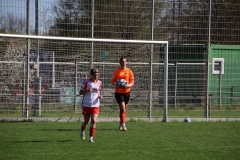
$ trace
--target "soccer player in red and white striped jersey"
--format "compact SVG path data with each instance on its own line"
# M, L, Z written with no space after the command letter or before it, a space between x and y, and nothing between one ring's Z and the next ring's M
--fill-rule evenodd
M96 122L98 117L100 104L100 99L102 99L102 97L100 93L100 91L102 88L102 83L99 79L98 81L99 74L99 70L96 68L92 68L90 71L91 78L84 81L84 82L80 90L80 95L83 95L82 104L82 113L84 116L84 122L82 123L81 130L81 138L84 139L85 139L85 129L91 118L90 135L89 142L94 142L93 139L96 129Z

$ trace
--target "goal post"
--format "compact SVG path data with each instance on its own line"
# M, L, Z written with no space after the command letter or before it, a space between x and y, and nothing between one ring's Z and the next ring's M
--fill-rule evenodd
M146 102L147 100L149 105L148 111L150 111L149 116L151 119L152 101L152 97L145 98L148 96L155 96L154 101L162 103L156 107L163 106L163 121L168 122L168 41L137 40L106 39L88 38L55 37L51 36L17 35L19 34L0 34L0 38L31 39L29 40L35 39L39 40L40 51L42 52L51 50L54 54L54 63L72 62L80 66L73 70L78 70L76 74L86 72L90 69L89 64L99 68L103 69L103 73L104 87L109 85L113 69L118 67L116 65L120 57L125 56L129 60L128 67L133 68L134 74L137 77L133 92L133 99L136 99L136 104L139 100ZM61 68L68 70L72 67L66 67L64 68L53 65L59 71L54 71L56 80L60 80L65 77L61 77ZM151 86L153 94L147 94L148 88L149 88L148 84L155 84ZM95 51L93 57L89 56L91 50ZM164 45L164 53L161 53L160 48ZM153 78L148 78L149 73L153 75ZM153 47L153 51L149 50L151 44ZM154 58L149 58L151 53ZM75 82L75 90L78 84ZM77 75L74 76L77 82ZM93 46L89 42L94 42ZM71 71L69 71L69 79L70 77ZM88 62L88 64L84 63L79 62ZM68 83L72 83L70 79ZM29 49L34 51L34 48ZM150 65L152 68L148 69ZM27 99L27 106L29 102ZM29 67L30 63L27 64ZM106 97L110 95L109 93Z

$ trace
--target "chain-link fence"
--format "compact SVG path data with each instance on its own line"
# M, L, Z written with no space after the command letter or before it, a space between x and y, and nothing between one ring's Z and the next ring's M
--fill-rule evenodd
M121 56L125 56L129 61L129 67L133 69L136 78L131 97L130 117L149 117L158 118L163 116L164 79L164 54L161 45L152 47L148 44L103 44L95 42L60 40L57 37L131 40L161 40L168 41L169 47L168 94L168 104L169 116L178 118L189 116L199 118L205 117L222 118L240 118L239 87L240 36L240 2L232 0L158 0L110 0L92 1L86 0L81 1L57 0L2 0L0 4L0 43L0 71L1 117L21 117L25 114L22 112L29 94L29 116L56 117L67 117L78 116L81 111L80 103L81 97L77 95L80 83L89 76L88 72L91 67L98 67L101 71L101 77L104 87L102 91L105 97L102 102L102 116L109 117L117 116L118 109L113 96L114 91L110 83L113 70L118 67L118 61ZM30 35L50 37L56 38L50 39L43 39L6 38L5 34L19 35ZM149 88L149 77L152 68L152 88ZM149 102L149 89L154 100ZM25 67L29 63L29 69Z

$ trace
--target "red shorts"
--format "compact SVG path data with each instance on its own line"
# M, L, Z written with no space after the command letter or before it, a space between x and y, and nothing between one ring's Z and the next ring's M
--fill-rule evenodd
M91 115L92 114L99 114L99 107L94 107L92 108L88 107L84 107L83 105L82 110L82 114L86 115L87 116Z

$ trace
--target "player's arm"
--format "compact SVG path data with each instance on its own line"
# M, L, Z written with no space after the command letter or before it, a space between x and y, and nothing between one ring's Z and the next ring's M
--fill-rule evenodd
M80 95L84 95L88 92L91 92L91 89L87 90L80 89L82 90L80 90Z
M134 84L134 76L132 71L131 70L129 77L129 82L130 83L126 84L125 88L131 88Z
M134 84L134 79L130 79L130 82L126 85L129 85L131 88Z
M87 89L87 83L84 82L82 87L81 88L79 93L80 95L84 95L88 92L92 92L92 89L91 88L87 90L86 87Z
M102 87L102 83L101 82L100 88L98 90L98 98L101 99L102 99L102 96L100 90L101 92Z
M98 93L98 98L101 99L102 99L102 96L99 90Z
M116 80L113 85L113 86L118 87L119 87L119 82L118 84L119 80Z
M115 71L111 82L113 86L118 86L118 83L116 83L117 81L117 75L116 71Z
M114 85L116 81L116 80L115 71L112 79L111 83L114 87Z
M125 87L126 88L131 88L133 85L133 83L128 83L130 84L126 84Z

